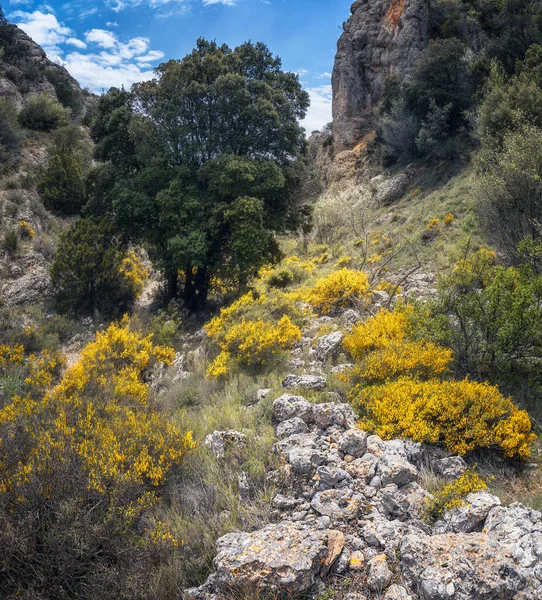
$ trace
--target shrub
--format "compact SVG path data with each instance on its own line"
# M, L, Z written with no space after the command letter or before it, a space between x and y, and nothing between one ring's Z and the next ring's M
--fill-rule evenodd
M219 341L221 352L208 369L208 377L218 377L228 374L235 363L245 369L261 370L267 366L273 366L274 359L285 350L289 348L302 337L301 331L287 316L283 316L276 325L261 319L253 321L243 320L239 323L235 324L228 329Z
M18 225L19 231L21 238L31 239L34 237L35 233L34 229L25 221L23 220L24 221L19 221Z
M374 317L356 326L343 340L343 345L356 362L356 369L350 374L370 384L382 382L401 376L414 376L428 379L440 376L447 371L452 360L451 350L438 346L432 342L413 340L413 326L410 319L412 312L410 308L399 311L382 310Z
M478 210L481 222L487 232L512 260L517 260L517 248L522 239L527 236L536 238L540 235L537 222L542 220L542 129L528 125L517 131L508 132L504 137L501 151L491 157L485 162L479 160L479 174L477 181Z
M53 86L59 102L66 108L71 109L73 116L76 117L80 115L84 106L84 101L83 94L66 72L59 68L48 68L45 73L48 80Z
M66 215L72 215L79 214L84 204L84 181L80 161L74 152L64 148L60 148L52 155L47 169L37 188L45 207L49 210Z
M524 368L541 356L542 340L542 277L525 266L520 268L497 265L495 253L482 249L459 262L449 275L440 278L437 302L426 305L425 314L417 324L418 333L425 332L453 350L456 370L461 374L471 374L483 377L509 371L514 367Z
M194 445L191 435L170 422L156 409L143 377L155 362L172 362L173 351L153 345L150 340L130 330L127 323L113 324L85 348L78 363L67 371L59 384L34 400L17 396L0 411L0 431L4 442L0 448L0 463L3 475L0 491L2 542L0 553L3 567L2 588L6 596L19 595L23 589L28 596L53 599L64 596L64 590L70 589L70 596L81 598L145 597L143 580L137 573L142 568L148 573L159 551L162 557L179 543L152 511L170 471Z
M487 485L483 479L474 471L469 469L462 474L456 481L450 483L433 493L433 498L427 502L425 509L425 519L431 522L435 522L443 516L444 512L462 506L465 502L464 497L471 493L481 491L487 489Z
M361 271L344 268L330 274L326 277L318 280L315 285L311 288L306 289L301 292L301 297L312 305L317 312L323 315L330 314L338 309L363 306L369 301L369 291L370 287L368 275Z
M126 273L121 272L125 256L114 226L108 221L98 221L90 219L81 219L61 237L51 269L51 276L58 308L64 312L87 313L92 314L95 309L107 314L119 314L133 303L137 290L132 285L140 285L141 272L138 267L130 276L135 274L137 281L126 277Z
M509 398L505 398L496 387L485 383L477 383L469 380L455 381L418 381L404 376L396 381L370 387L356 386L350 395L361 417L360 427L375 433L386 439L397 437L408 437L417 442L440 443L452 453L463 454L481 448L499 447L507 457L518 456L524 460L530 453L529 446L536 437L532 432L531 422L526 411L520 410Z
M269 287L282 288L287 287L295 281L294 273L288 268L278 268L271 272L267 277L267 283Z
M40 131L50 131L68 123L69 119L69 112L56 102L52 98L45 93L40 95L36 95L30 98L25 106L18 115L20 125L29 129Z
M136 299L141 295L148 279L149 273L148 269L146 269L141 260L133 250L130 250L124 257L121 262L119 270L120 275L124 278L126 284Z
M16 150L20 145L22 140L22 136L18 126L16 112L11 102L6 99L0 99L0 144L5 150L9 151Z
M16 229L9 229L4 233L3 244L4 249L11 255L13 255L18 251L19 247L19 237L18 233Z

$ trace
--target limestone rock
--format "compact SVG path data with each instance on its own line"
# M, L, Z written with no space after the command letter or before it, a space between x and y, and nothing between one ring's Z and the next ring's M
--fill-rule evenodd
M337 331L318 338L316 348L316 357L320 362L324 362L329 358L336 357L340 349L344 336L340 331Z
M320 404L315 404L313 407L314 418L316 426L322 429L335 425L343 427L353 428L357 420L357 418L353 410L349 405L332 403L324 403Z
M386 485L392 483L401 486L416 480L419 478L419 473L416 467L400 456L392 454L384 454L381 458L378 465L378 473L382 480L382 485Z
M276 434L279 439L283 439L288 437L293 434L302 433L308 433L308 427L306 423L301 418L297 417L293 417L292 419L289 419L279 424L276 430Z
M443 525L440 532L443 533L448 532L463 533L467 533L481 530L486 519L492 509L501 505L500 499L493 495L482 491L480 492L470 493L464 498L464 502L459 506L445 512L442 519Z
M374 592L380 593L387 588L391 581L393 575L388 564L388 559L385 554L381 554L370 559L368 564L369 570L367 581L367 586Z
M344 537L341 533L330 530L320 530L305 524L281 522L251 533L230 533L219 539L217 543L218 553L214 560L216 571L216 580L221 587L239 591L247 589L294 595L305 592L314 585L321 571L329 569L342 550L341 541L344 546Z
M339 450L356 458L362 457L367 452L367 434L363 431L356 428L348 430L342 434L338 441L338 446Z
M412 178L411 174L407 172L402 172L380 184L379 188L376 194L376 202L380 205L387 206L400 200L406 192Z
M300 375L290 374L283 380L282 385L287 389L293 390L294 389L303 389L319 391L323 391L327 386L327 380L324 376L308 375Z
M403 539L400 549L402 574L411 589L419 590L419 596L425 600L489 600L493 599L508 600L515 598L517 593L526 587L527 579L517 566L511 553L483 533L449 534L433 536L408 535Z
M351 16L343 26L344 31L339 40L332 77L333 99L333 130L334 148L336 153L352 149L359 141L363 133L371 128L367 122L371 109L380 101L386 77L393 74L403 81L411 74L414 64L428 44L429 0L356 0L351 7Z
M453 456L437 460L434 464L435 471L440 475L444 477L456 479L458 478L467 470L468 466L464 459L460 456Z
M284 421L289 420L295 417L302 419L306 423L312 422L313 418L313 405L302 397L288 394L284 394L276 399L273 404L273 411L274 417L280 424Z
M326 491L317 492L311 502L311 507L318 513L323 516L328 516L334 521L342 520L349 521L356 519L360 511L364 498L360 495L348 489L341 490L339 489L324 490Z
M387 590L384 596L384 600L415 600L414 596L409 593L406 588L400 585L392 584Z
M242 433L232 430L225 431L214 431L213 433L206 436L204 443L216 458L224 458L228 445L242 447L246 445L246 435Z

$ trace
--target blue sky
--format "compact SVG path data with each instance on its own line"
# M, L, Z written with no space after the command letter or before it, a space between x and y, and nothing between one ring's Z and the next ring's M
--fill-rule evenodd
M42 45L51 59L64 65L80 83L96 92L123 84L128 88L134 82L152 78L152 69L164 60L183 57L192 49L198 36L235 46L247 40L264 42L282 58L284 68L299 73L302 83L311 96L311 107L304 125L309 132L322 126L331 120L331 93L330 78L336 46L342 23L348 17L351 0L60 0L44 2L30 0L0 0L8 17Z

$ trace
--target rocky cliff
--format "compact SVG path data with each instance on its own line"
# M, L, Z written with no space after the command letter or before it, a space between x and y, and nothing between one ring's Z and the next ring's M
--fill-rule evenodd
M67 82L78 92L85 97L85 105L93 96L82 91L78 83L65 68L49 60L44 50L25 33L13 24L3 26L9 29L9 42L14 56L5 56L3 60L0 59L0 98L9 99L18 111L23 107L27 98L34 94L46 93L59 100L54 83L60 80Z
M344 31L339 40L332 79L333 95L333 124L335 152L352 149L370 127L369 113L380 99L386 78L392 74L403 80L408 77L420 53L428 45L429 11L429 0L356 0L351 8L351 16L344 25Z

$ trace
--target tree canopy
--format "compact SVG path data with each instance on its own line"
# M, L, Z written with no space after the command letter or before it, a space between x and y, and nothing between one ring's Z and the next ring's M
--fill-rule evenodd
M309 104L308 94L302 90L297 74L282 71L280 60L261 43L246 43L234 49L201 39L192 53L181 60L172 60L158 66L154 80L134 85L131 91L113 89L100 99L91 133L97 144L97 158L114 165L114 170L102 167L92 173L88 188L88 213L109 213L128 238L148 243L167 278L172 297L180 291L189 308L200 308L205 304L212 280L243 287L261 266L279 255L274 233L294 229L300 225L306 211L295 203L293 193L302 173L305 138L298 121L304 117Z

